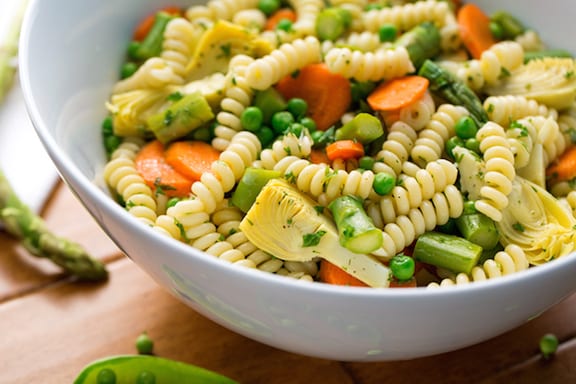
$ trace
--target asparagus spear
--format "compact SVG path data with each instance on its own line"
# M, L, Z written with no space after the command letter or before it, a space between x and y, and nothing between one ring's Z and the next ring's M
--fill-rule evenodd
M427 78L430 82L430 90L434 92L438 92L441 96L449 102L458 105L464 106L470 113L472 118L479 127L483 126L488 121L488 117L478 96L467 86L431 60L426 60L420 68L418 74Z
M401 46L405 47L415 68L420 68L425 61L437 55L440 51L440 33L437 27L432 22L425 22L418 25L400 36L395 42L395 46Z
M42 218L37 215L25 204L19 199L2 171L0 169L0 220L4 225L6 231L21 240L24 247L33 255L49 259L69 274L77 277L82 280L99 281L107 278L107 271L102 263L94 259L78 244L58 236L51 232Z
M24 203L17 196L5 175L0 168L0 222L8 233L22 240L23 246L33 255L49 259L68 273L82 280L97 281L106 279L108 274L103 264L93 258L78 244L57 236L50 231L42 218L37 215ZM14 22L5 43L0 46L0 103L8 92L13 82L16 71L16 65L15 60L18 48L18 41L21 22L27 1L21 0L21 7L19 14L15 17Z

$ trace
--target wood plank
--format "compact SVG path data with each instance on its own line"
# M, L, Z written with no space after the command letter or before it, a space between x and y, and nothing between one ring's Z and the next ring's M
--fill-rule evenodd
M59 183L48 202L42 215L50 229L56 234L78 242L96 258L106 261L114 260L124 256L105 234L64 184ZM50 262L30 255L15 239L4 232L0 231L0 282L0 302L47 285L64 278L60 270Z
M84 365L95 359L117 354L136 353L134 342L141 332L146 331L155 341L155 350L157 355L194 364L223 373L244 383L313 383L321 376L322 383L348 384L353 382L339 362L309 358L271 348L229 331L198 314L173 298L127 258L110 264L111 278L108 283L97 285L64 283L0 305L0 327L3 331L0 347L0 383L70 383Z
M345 363L348 369L359 383L441 383L446 384L455 383L486 382L521 383L526 381L515 381L519 370L526 379L537 371L537 377L547 377L546 383L566 383L576 375L574 367L567 366L567 362L575 363L576 357L576 325L573 320L576 316L576 295L573 295L533 320L509 332L480 344L449 353L406 361L375 363ZM539 340L545 333L554 333L563 342L561 355L550 364L542 365L539 350ZM533 362L521 369L517 367L526 362Z

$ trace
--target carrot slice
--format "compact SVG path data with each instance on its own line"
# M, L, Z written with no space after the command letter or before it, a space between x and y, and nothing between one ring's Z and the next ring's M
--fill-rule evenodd
M576 145L567 150L553 163L547 168L546 173L547 178L551 181L556 182L572 180L576 177Z
M170 197L182 197L189 194L193 180L183 175L177 171L165 161L164 154L164 146L160 141L156 140L150 142L143 147L137 155L135 159L135 165L137 170L148 186L157 192L161 192Z
M490 48L496 41L490 29L490 17L480 9L477 5L470 3L466 3L460 7L457 13L457 22L459 27L459 31L462 42L474 59L479 59L484 51Z
M368 285L348 273L339 267L323 259L320 261L319 276L320 281L330 284L339 285L368 287Z
M327 155L325 151L321 149L312 149L310 153L310 159L311 163L316 164L320 164L324 163L325 164L329 164L330 160Z
M281 8L268 17L264 27L264 30L272 31L275 30L278 24L281 20L286 19L294 23L297 19L297 15L295 11L291 9L287 8Z
M345 159L359 158L364 155L364 149L363 144L352 140L338 140L326 146L326 152L328 159L332 161L336 159Z
M317 63L308 65L299 70L297 74L287 76L278 83L276 88L286 100L296 97L304 99L308 105L308 116L312 118L315 122L318 130L324 131L340 120L341 116L347 111L351 103L351 91L350 82L343 76L339 74L331 72L324 63Z
M373 110L380 111L394 111L407 106L417 101L423 97L428 88L429 80L424 77L416 75L409 75L389 80L382 83L375 89L371 93L367 99L368 104Z
M201 141L177 141L169 145L165 152L165 161L178 172L195 181L199 180L204 172L209 172L213 162L219 159L220 152L209 144Z
M172 15L182 15L182 8L175 6L167 6L147 16L139 22L133 33L133 41L142 41L148 34L154 23L156 13L162 11L168 13Z

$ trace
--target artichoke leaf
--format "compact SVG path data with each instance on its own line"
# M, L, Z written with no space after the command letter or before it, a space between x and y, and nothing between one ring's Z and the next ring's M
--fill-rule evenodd
M257 33L248 29L224 20L218 20L202 35L194 51L193 57L186 67L187 78L189 81L203 78L215 72L227 73L230 60L235 55L243 54L254 57L262 56L269 53L272 49L271 44L260 38Z
M513 187L509 197L509 204L503 211L503 219L496 224L501 235L501 241L504 246L513 243L521 247L525 252L530 264L536 265L564 256L576 249L576 220L572 215L558 200L542 187L517 175L513 182Z
M547 57L541 59L533 60L510 72L509 76L504 77L500 82L493 86L485 87L484 91L489 95L495 96L502 95L520 95L556 109L560 110L568 108L573 105L576 95L576 61L571 58L561 58Z
M285 180L281 179L272 179L263 187L256 200L241 222L239 228L254 245L280 259L288 261L309 261L318 258L322 258L338 266L365 283L372 287L385 287L389 285L390 273L388 268L372 256L354 253L340 245L338 231L333 221L316 209L317 204L309 197L299 191Z

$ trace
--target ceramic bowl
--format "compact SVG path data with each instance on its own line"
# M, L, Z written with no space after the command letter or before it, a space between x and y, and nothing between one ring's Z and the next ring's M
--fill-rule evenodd
M247 337L280 349L314 357L350 361L377 361L409 359L451 351L484 341L525 323L576 291L576 257L569 256L509 277L451 289L368 289L301 282L245 268L233 266L158 233L137 221L115 202L100 181L105 159L100 133L100 124L106 113L105 102L115 81L134 26L143 16L163 5L190 5L195 1L167 0L77 0L32 0L21 34L20 76L27 107L38 135L67 185L117 246L158 283L190 307L217 323ZM476 2L489 12L503 7L540 32L546 43L576 52L576 41L565 34L566 26L571 24L574 4L569 0L506 2L487 0Z

